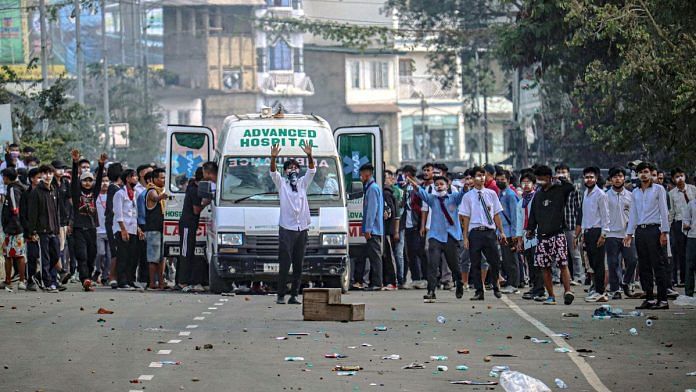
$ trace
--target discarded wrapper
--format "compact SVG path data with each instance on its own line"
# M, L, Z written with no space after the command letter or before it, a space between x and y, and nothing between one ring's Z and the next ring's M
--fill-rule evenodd
M308 336L311 334L307 332L290 332L286 335L291 336Z
M425 365L415 362L413 362L401 368L404 369L425 369Z
M469 354L470 352L470 350L468 349L461 349L457 350L457 353L460 354Z
M380 332L387 331L387 327L385 326L376 326L374 329L374 331L378 331Z
M336 353L331 353L329 354L325 354L324 357L327 358L333 358L338 359L343 358L347 358L347 356L342 354Z
M450 381L450 384L471 385L482 386L491 386L498 385L498 381L483 381L463 380L459 380L457 381Z
M97 311L97 314L102 314L100 315L109 314L113 314L114 312L110 310L103 308L100 307Z
M386 356L382 357L383 360L400 360L401 358L401 356L397 354L393 354Z
M332 371L337 371L335 372L342 371L353 371L353 372L362 370L363 369L361 366L355 365L337 365L332 368Z

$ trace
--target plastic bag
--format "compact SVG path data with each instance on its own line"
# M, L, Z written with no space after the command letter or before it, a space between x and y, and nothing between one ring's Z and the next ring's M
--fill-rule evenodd
M673 301L674 306L675 305L684 306L696 306L696 297L692 297L683 295L679 295L677 299Z
M522 373L515 371L505 371L500 374L499 382L506 392L551 392L551 389L539 380Z

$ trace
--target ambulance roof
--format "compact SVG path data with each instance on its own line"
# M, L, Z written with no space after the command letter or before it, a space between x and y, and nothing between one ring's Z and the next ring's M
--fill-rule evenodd
M271 145L277 143L281 148L281 156L300 156L304 155L302 148L307 141L312 144L315 156L333 156L337 154L333 135L329 124L322 118L312 115L287 114L280 118L270 117L263 117L259 114L228 116L224 123L220 146L222 155L249 156L266 156L270 154Z

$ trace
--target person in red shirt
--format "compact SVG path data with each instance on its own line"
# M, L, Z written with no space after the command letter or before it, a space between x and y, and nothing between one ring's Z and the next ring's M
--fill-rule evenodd
M497 185L495 179L496 170L494 166L490 164L486 164L484 168L485 172L485 178L484 187L491 190L495 191L499 197L501 191Z

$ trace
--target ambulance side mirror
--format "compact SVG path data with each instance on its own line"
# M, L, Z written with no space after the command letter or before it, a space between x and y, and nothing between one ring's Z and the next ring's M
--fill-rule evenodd
M358 181L354 181L350 184L350 188L347 197L348 200L354 200L362 198L364 194L362 182Z

